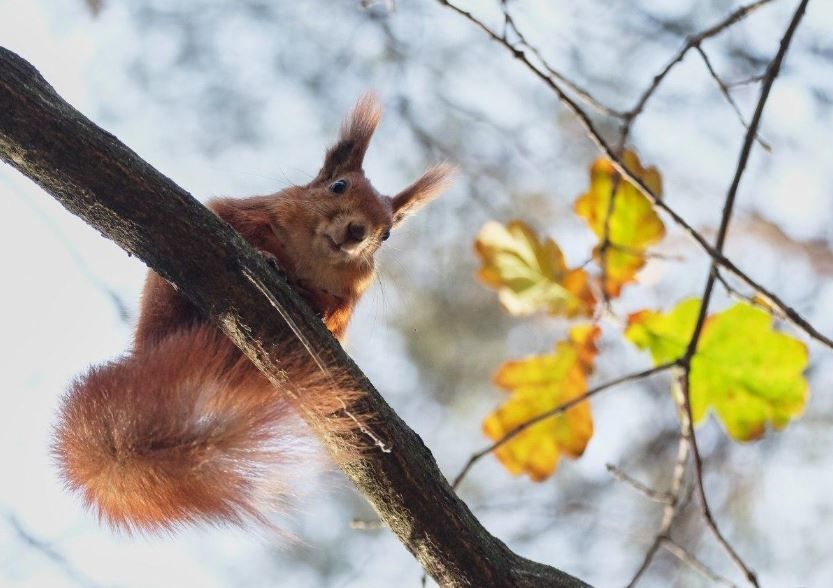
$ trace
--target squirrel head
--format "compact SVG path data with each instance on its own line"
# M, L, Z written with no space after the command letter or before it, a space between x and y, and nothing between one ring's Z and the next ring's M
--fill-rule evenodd
M308 250L317 263L359 271L372 272L374 254L393 229L401 224L408 216L440 194L446 187L454 168L447 164L439 164L429 169L416 181L394 196L382 195L376 190L364 174L363 161L373 134L383 113L380 104L372 94L365 94L356 104L344 121L337 141L327 150L323 165L315 178L308 184L289 191L288 198L293 204L293 214L283 216L293 227L286 232L297 238L305 238ZM298 229L302 229L306 235L300 235Z

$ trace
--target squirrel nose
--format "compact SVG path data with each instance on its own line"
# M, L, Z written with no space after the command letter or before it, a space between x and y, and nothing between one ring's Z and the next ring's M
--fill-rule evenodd
M350 223L347 228L347 233L351 239L357 242L360 242L364 240L367 232L365 225Z

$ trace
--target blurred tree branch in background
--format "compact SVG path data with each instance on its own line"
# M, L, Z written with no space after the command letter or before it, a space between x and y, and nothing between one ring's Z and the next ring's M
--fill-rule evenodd
M104 0L84 0L86 5L93 17L95 17L99 15L104 6Z
M13 513L6 514L6 520L8 524L22 543L40 554L49 560L56 566L72 581L79 586L86 588L96 588L99 586L80 571L59 551L52 545L36 537L30 533Z

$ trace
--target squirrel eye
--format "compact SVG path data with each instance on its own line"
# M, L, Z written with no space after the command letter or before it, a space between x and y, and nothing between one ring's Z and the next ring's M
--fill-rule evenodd
M347 180L340 179L332 183L329 187L330 191L336 194L341 194L345 192L348 186Z
M382 234L381 239L383 241L384 241L388 239L390 235L390 230L387 230Z

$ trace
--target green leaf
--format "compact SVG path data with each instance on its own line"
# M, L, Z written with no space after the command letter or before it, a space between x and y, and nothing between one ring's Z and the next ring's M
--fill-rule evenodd
M709 410L715 413L731 437L742 442L762 437L768 425L781 430L802 412L807 400L808 386L803 374L808 362L808 353L805 345L791 336L772 330L772 317L764 311L741 302L722 312L710 316L706 319L691 366L690 381L690 400L694 422L700 424ZM648 350L657 364L672 361L682 355L693 332L700 305L699 299L688 299L666 314L645 310L630 316L626 337L639 347Z

